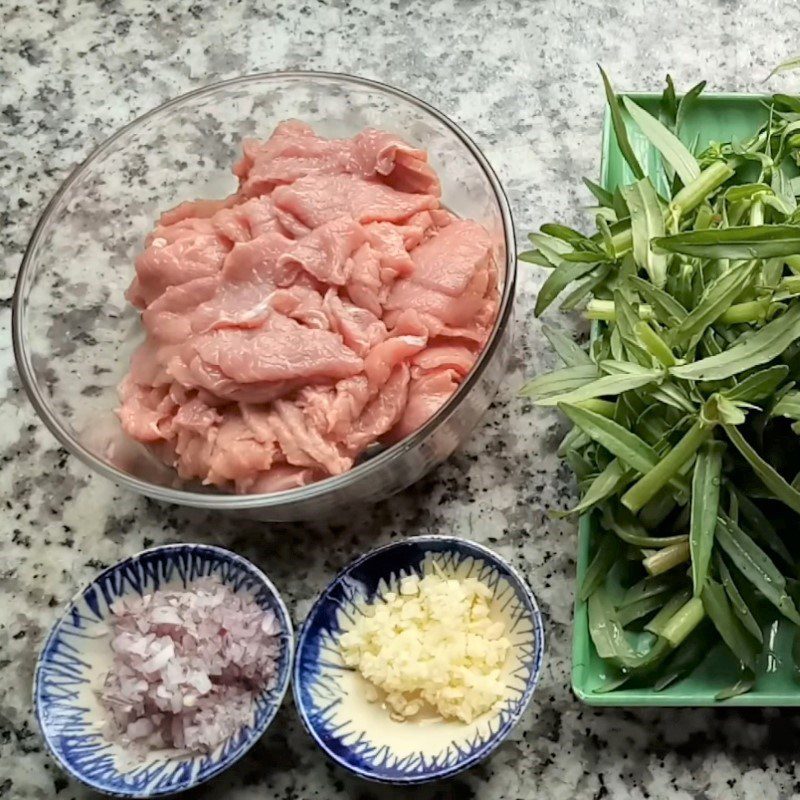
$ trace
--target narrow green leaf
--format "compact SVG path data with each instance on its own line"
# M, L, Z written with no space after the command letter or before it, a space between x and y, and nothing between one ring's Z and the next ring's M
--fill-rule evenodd
M794 560L769 519L747 495L734 487L729 487L729 490L735 493L741 516L747 521L751 538L762 543L783 560L789 567L794 568Z
M578 261L574 262L562 261L547 277L538 294L534 310L535 316L540 316L546 309L569 284L590 272L597 264L597 257L593 254L584 254L590 256L589 262Z
M602 515L602 519L605 529L612 532L624 542L642 549L659 549L687 541L687 536L683 534L671 536L656 537L650 536L645 528L639 522L637 518L621 505L612 509L612 503L604 504Z
M788 71L792 71L800 68L800 54L792 56L775 66L768 76L768 79L780 73Z
M590 366L592 363L587 353L582 347L561 331L546 325L542 325L542 332L561 360L567 367L586 366Z
M764 485L773 493L775 497L796 512L800 514L800 492L785 480L770 464L765 461L747 441L737 427L725 424L724 428L731 441Z
M716 563L720 579L730 601L732 609L744 627L759 643L763 643L763 635L760 627L734 581L730 571L723 558L717 553Z
M631 146L623 118L621 113L619 101L604 70L598 65L602 78L609 110L611 115L612 125L620 151L635 177L640 180L646 176L642 169Z
M572 251L571 245L555 237L540 233L532 233L527 236L534 246L550 263L553 267L557 267L561 262L563 255Z
M777 93L772 95L772 99L775 104L791 112L800 113L800 97Z
M589 631L598 655L609 663L624 671L641 670L654 666L668 654L669 648L665 642L653 637L649 647L638 648L633 647L617 617L607 592L602 587L592 593L588 601Z
M795 255L800 253L800 226L790 225L758 225L691 231L655 238L652 244L653 250L658 253L675 253L702 258L725 258L741 260Z
M787 210L788 214L792 214L797 208L797 203L795 195L791 185L791 180L786 173L783 168L779 167L773 170L771 187L776 196L783 203Z
M696 667L701 663L708 654L708 631L705 625L697 628L669 658L665 663L658 678L653 685L653 691L659 692L676 682L691 674Z
M602 217L604 216L598 214L596 218L596 225L601 235L604 247L609 257L613 259L617 258L616 244L613 237L612 233L607 221Z
M789 620L796 624L800 624L800 617L786 589L785 578L768 556L752 539L725 515L720 512L716 533L716 538L723 550L746 579Z
M662 254L654 251L651 245L651 240L659 241L664 239L664 212L657 195L649 179L645 178L631 185L620 188L630 211L633 240L633 253L637 265L646 271L651 282L659 289L665 286L667 258Z
M547 258L538 251L534 250L520 252L517 257L521 261L537 265L547 269L552 269L553 265Z
M740 343L721 353L689 364L670 369L672 376L684 379L704 381L725 379L766 363L782 354L788 345L800 337L800 304L795 304L784 315L771 321Z
M590 264L594 266L603 261L608 260L606 254L595 251L576 250L562 255L562 261L571 264Z
M786 392L775 404L769 413L771 417L782 416L791 419L800 420L800 391L794 391Z
M722 690L715 695L714 699L717 701L724 701L751 691L755 684L756 680L755 672L744 664L740 664L740 669L741 677L733 685Z
M581 363L535 377L525 384L520 391L521 395L530 397L537 400L571 391L595 380L599 374L597 367L591 363Z
M660 575L656 576L648 576L639 581L628 589L625 593L619 605L620 608L624 608L648 598L666 593L671 593L675 590L677 581L675 575Z
M723 587L712 579L708 579L703 588L701 598L706 612L725 643L739 661L754 671L756 662L757 652L756 643L742 626L732 611Z
M755 402L771 397L780 384L785 380L789 372L789 368L784 365L776 365L771 367L755 372L745 378L730 389L723 390L722 394L730 400L739 401ZM800 394L798 400L798 412L800 412Z
M712 440L703 445L698 452L693 474L690 525L691 572L695 596L700 596L707 576L713 546L720 492L720 480L724 445L720 442Z
M580 283L570 292L564 297L559 307L563 311L569 311L573 310L588 297L590 297L598 286L604 283L613 266L609 264L601 264L590 273L588 278Z
M666 325L671 326L685 318L689 312L676 299L662 289L658 288L651 283L637 276L633 276L629 280L630 284L653 309L659 322Z
M661 121L665 126L674 131L677 117L678 102L674 84L670 75L668 74L665 79L666 85L662 93L661 100L659 106L659 117Z
M708 326L721 316L753 281L756 273L756 263L750 262L730 269L708 284L697 304L692 310L671 332L672 341L685 343L687 347L693 347L699 340Z
M695 413L697 409L686 394L682 388L675 384L667 382L664 383L654 388L647 390L649 395L658 402L676 409L690 413Z
M583 513L590 510L596 505L617 492L626 482L627 472L620 461L614 458L597 476L584 494L580 502L567 512L555 512L554 517L559 518Z
M596 183L595 183L587 178L582 178L583 182L589 190L595 197L602 207L611 208L613 207L613 201L612 194Z
M641 372L615 375L607 375L560 394L542 397L533 395L526 386L522 393L533 397L537 404L543 406L554 406L560 403L575 403L592 398L614 396L630 390L636 389L661 379L663 373L659 370L641 368Z
M700 170L696 160L679 139L655 118L627 97L623 97L623 102L628 112L650 142L677 173L685 186L700 177Z
M664 601L665 592L660 594L647 597L618 609L617 616L620 623L624 628L632 622L647 616L660 608Z
M724 193L724 198L730 202L739 202L749 200L767 194L773 194L771 187L764 183L744 183L729 187Z
M547 223L540 226L541 233L560 239L572 245L590 242L589 238L582 233L574 229L564 225L556 223Z
M676 134L678 134L683 127L685 121L706 85L706 81L701 81L690 89L679 101L676 116Z
M623 196L619 185L614 188L612 196L613 209L618 220L628 220L629 223L630 212Z
M626 464L640 472L646 472L657 463L658 458L654 450L637 436L612 420L581 407L566 403L559 403L558 407L571 421L593 439Z
M611 567L616 560L620 552L620 545L619 540L612 536L606 535L601 537L598 541L595 553L587 569L579 591L579 600L584 603L602 583Z

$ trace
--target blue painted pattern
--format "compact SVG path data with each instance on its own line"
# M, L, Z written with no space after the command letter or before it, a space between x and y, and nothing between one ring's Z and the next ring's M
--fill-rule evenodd
M213 546L182 544L153 548L105 570L75 598L52 630L39 656L34 681L35 711L49 749L65 771L95 789L117 797L157 797L185 790L214 776L233 764L260 738L276 714L289 683L293 651L293 636L290 616L272 583L252 563L229 551ZM101 732L105 717L93 689L111 661L106 622L111 604L120 597L133 594L143 595L164 587L188 586L197 579L214 575L237 592L247 592L263 610L272 610L281 625L281 649L276 686L257 697L253 721L208 755L167 757L157 755L139 764L126 758L119 744L108 742Z
M382 547L355 562L335 579L312 608L299 634L293 681L294 700L309 733L330 757L365 779L402 784L419 783L451 775L477 763L497 747L518 720L530 700L540 673L543 653L543 627L535 599L521 577L497 555L475 543L452 537L416 537ZM343 664L338 643L339 637L366 605L395 587L405 574L430 572L434 564L446 574L477 577L493 591L492 602L508 622L506 634L512 643L513 665L506 678L506 699L478 725L459 726L451 722L446 733L432 739L430 723L417 729L414 748L397 749L384 735L388 718L373 717L373 724L365 724L365 716L353 714L353 670ZM400 724L415 725L412 720Z

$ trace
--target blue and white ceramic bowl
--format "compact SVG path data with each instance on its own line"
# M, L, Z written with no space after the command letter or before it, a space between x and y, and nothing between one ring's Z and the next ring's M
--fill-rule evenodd
M541 670L544 643L542 622L535 598L520 575L495 553L475 543L455 537L424 536L401 540L368 553L339 574L315 603L303 625L298 638L293 680L294 700L306 729L330 758L361 777L380 782L407 785L447 777L476 764L494 750L510 732L530 701ZM435 567L447 575L478 578L492 589L491 614L504 621L513 648L505 666L507 693L503 702L470 724L439 719L395 721L381 704L368 701L364 678L343 663L338 639L368 603L397 588L400 580L411 573L425 574Z
M217 775L242 757L260 738L274 718L289 684L293 654L293 634L290 616L275 587L261 570L245 559L223 548L196 544L179 544L152 548L108 568L75 596L58 622L54 626L40 654L35 673L33 690L36 715L50 753L68 774L96 790L121 798L152 798L184 791ZM216 576L235 591L248 593L262 609L273 611L281 626L281 648L276 686L258 697L252 722L207 755L169 757L156 751L144 762L133 760L121 745L107 741L102 732L105 716L94 690L101 675L107 671L113 658L106 630L110 604L122 596L150 593L160 588L181 588L207 576Z

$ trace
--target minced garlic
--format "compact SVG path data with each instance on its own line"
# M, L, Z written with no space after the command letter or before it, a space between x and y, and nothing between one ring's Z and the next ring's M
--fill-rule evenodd
M341 636L342 655L346 664L356 668L366 680L383 692L383 700L397 720L415 716L428 704L444 718L455 718L468 723L492 707L506 693L501 673L511 645L504 633L504 623L491 620L488 601L493 592L476 578L447 578L439 574L428 574L423 577L411 576L401 580L398 592L387 592L382 600L368 607L367 616L358 616L353 627ZM366 699L376 701L380 694L371 686Z

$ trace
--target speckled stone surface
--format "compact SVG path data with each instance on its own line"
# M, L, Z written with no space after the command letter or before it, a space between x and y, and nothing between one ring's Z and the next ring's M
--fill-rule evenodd
M269 526L161 506L117 489L69 457L37 421L15 377L9 334L12 286L27 238L45 204L72 166L119 126L172 96L221 78L287 67L346 71L390 82L428 100L462 124L489 156L508 192L520 236L552 216L579 225L578 207L588 201L578 178L597 174L602 104L594 62L603 62L620 88L656 89L669 69L683 86L706 77L714 90L759 91L771 65L797 49L800 6L777 0L614 4L604 0L479 2L475 0L279 2L37 1L0 0L0 393L0 496L4 505L0 528L0 798L86 798L93 794L66 779L44 754L28 701L35 655L48 626L73 591L103 566L150 544L186 539L222 543L262 564L283 591L298 623L330 575L367 547L410 533L453 532L492 545L524 572L538 596L548 628L547 661L534 702L511 738L485 764L449 782L408 792L365 785L327 763L300 727L288 699L273 729L234 770L192 794L192 798L422 798L585 799L800 798L800 772L795 761L800 724L794 711L591 710L578 704L569 691L569 649L576 537L573 524L551 522L546 511L569 504L574 488L554 452L563 427L555 415L534 411L514 395L524 376L554 364L531 312L540 275L526 272L518 296L518 342L506 385L467 447L414 489L376 508L355 512L337 524ZM769 88L798 89L797 77L775 79Z

